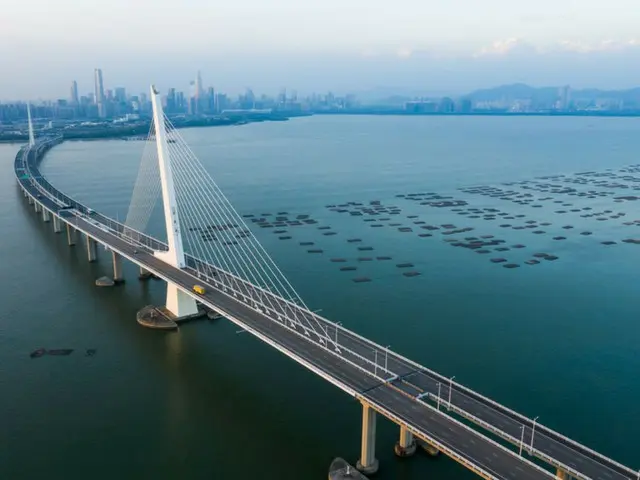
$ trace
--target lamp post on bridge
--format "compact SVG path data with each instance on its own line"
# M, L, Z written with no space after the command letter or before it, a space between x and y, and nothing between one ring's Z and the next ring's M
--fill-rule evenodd
M451 406L452 387L452 383L454 378L455 378L455 375L449 379L450 381L449 389L448 404L448 410L450 410Z
M388 367L387 369L388 362L387 364L388 356L388 352L390 345L387 345L385 348L385 364L384 368L386 373L388 374Z
M374 361L375 365L374 370L374 376L378 377L377 376L377 352L378 354L377 350L374 350Z
M537 416L533 421L532 433L531 435L530 450L530 454L533 454L533 447L535 430L536 424L537 419L538 421L539 416Z
M342 322L335 322L335 350L338 352L340 352L340 350L338 346L338 327L342 325Z
M519 452L519 456L522 456L523 444L524 440L524 436L525 424L521 425L521 431L522 429L520 444Z
M440 403L441 387L441 383L439 382L437 383L438 387L438 392L437 405L437 409L439 412Z

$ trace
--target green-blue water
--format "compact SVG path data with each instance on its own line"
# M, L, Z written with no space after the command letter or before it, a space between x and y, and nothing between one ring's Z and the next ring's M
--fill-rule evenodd
M457 190L482 184L511 189L499 183L594 170L602 172L638 162L638 119L571 118L391 117L319 117L235 127L185 130L181 133L241 214L275 213L306 214L339 233L324 237L315 225L289 228L292 240L281 240L269 229L256 229L257 235L310 307L323 309L322 314L488 395L632 467L638 467L640 336L639 308L640 246L619 242L640 235L640 227L621 224L635 219L640 202L615 203L613 195L593 199L524 190L536 198L550 196L573 204L567 208L545 200L542 209ZM30 479L42 474L57 478L230 478L299 479L323 478L334 455L356 462L360 444L360 410L358 404L316 376L224 321L192 323L169 335L143 329L135 321L135 311L145 304L163 302L162 282L138 283L134 266L126 265L127 284L114 289L98 289L92 284L99 275L111 273L107 254L96 264L88 264L82 247L67 248L65 235L56 235L35 216L14 185L12 162L18 146L0 147L0 287L0 477ZM105 213L124 219L144 145L136 141L66 142L50 151L42 169L54 185ZM381 479L473 478L472 474L445 458L396 460L392 451L398 428L380 419L377 449ZM490 235L527 248L486 255L448 245L439 230L427 238L413 221L475 228L455 237ZM527 217L516 220L471 219L446 208L434 208L394 196L414 192L434 192L470 202L465 208L493 208ZM375 200L403 209L392 221L414 229L405 234L393 227L371 228L364 218L330 211L325 205ZM582 207L626 213L625 217L600 221L568 210ZM346 257L370 283L352 283L353 272L341 272L329 257ZM37 347L78 349L68 357L28 358ZM551 223L542 234L498 226L532 220ZM560 259L531 266L522 263L536 252L554 253ZM422 275L407 279L395 264L411 261ZM512 271L488 260L498 255L522 266ZM594 186L569 185L581 190L599 190L631 195L635 192ZM357 256L390 255L393 261L356 262ZM348 237L360 238L375 251L360 253ZM314 241L324 255L308 254L300 241ZM160 216L152 218L151 232L161 232ZM85 348L97 348L95 357L84 357Z

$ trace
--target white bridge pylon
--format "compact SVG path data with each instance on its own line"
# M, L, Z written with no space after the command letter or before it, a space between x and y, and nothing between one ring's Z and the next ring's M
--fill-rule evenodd
M165 262L177 268L184 268L186 264L180 225L172 167L171 156L168 146L162 103L160 94L152 84L151 92L158 162L161 184L162 199L168 243L168 251L155 251L154 255ZM167 283L166 307L170 312L179 317L195 314L198 310L195 300L171 283Z
M33 125L30 108L30 103L27 103L28 126L29 144L30 147L33 147L35 144L35 139Z

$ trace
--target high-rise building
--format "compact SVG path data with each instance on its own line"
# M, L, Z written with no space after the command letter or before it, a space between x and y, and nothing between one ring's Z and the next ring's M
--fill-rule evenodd
M78 105L79 103L78 90L77 82L72 80L71 84L70 93L70 100L72 105Z
M168 91L166 99L166 109L168 113L174 113L176 110L176 95L175 88L169 88Z
M94 71L94 80L95 102L98 108L98 115L101 119L106 117L105 99L103 81L102 70L97 67Z
M119 102L125 102L126 100L126 91L124 87L116 87L115 90L115 100Z
M557 105L560 110L568 110L570 106L571 102L571 89L569 85L560 88L558 94L558 100Z
M190 81L190 91L188 109L188 113L191 115L195 115L197 112L197 88L196 81Z
M181 112L184 112L185 108L185 99L184 92L180 91L176 93L176 109Z
M209 113L216 113L215 96L215 91L213 87L209 87L207 90L206 103L206 111Z

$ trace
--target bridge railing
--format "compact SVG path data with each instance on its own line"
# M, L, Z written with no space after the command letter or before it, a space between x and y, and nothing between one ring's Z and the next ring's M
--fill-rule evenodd
M340 345L338 333L349 336L352 340L357 339L362 345L370 348L374 355L380 352L418 371L422 371L464 393L476 400L489 405L529 426L533 425L533 420L477 392L395 352L355 333L339 324L328 320L305 308L281 297L273 298L274 294L220 269L211 265L214 270L233 279L228 283L222 283L212 275L205 277L220 289L231 289L232 294L242 295L246 302L259 302L265 309L278 317L288 314L287 310L279 310L273 307L285 302L289 312L306 317L311 316L313 320L324 326L325 335L322 343L318 340L314 342L335 355L342 355L343 351L373 370L366 371L381 381L389 381L395 374L387 367L383 368L376 359L369 359L354 351ZM101 214L89 217L87 213L89 208L62 193L42 177L37 167L38 159L34 159L37 177L34 184L42 187L52 196L77 207L84 217L99 219L116 235L128 241L155 250L167 250L167 245L151 236L138 232L123 224ZM545 432L549 437L556 439L598 461L614 466L630 475L638 475L635 471L537 422L535 427L539 433ZM473 418L474 422L502 436L509 434L493 427L489 428L481 419ZM25 168L30 169L30 149L26 148L22 155L25 160ZM259 291L260 295L246 297L239 285L243 286L246 291ZM587 478L565 465L566 470L573 475L582 478ZM540 457L547 459L552 458L542 452L536 451ZM192 255L187 255L194 262L203 262ZM263 295L271 300L268 305L263 299ZM378 371L386 373L385 377L378 375ZM335 333L335 337L331 339L330 332ZM204 275L196 269L195 274ZM53 142L45 148L51 148ZM333 349L328 346L333 344ZM355 365L362 368L360 364Z

